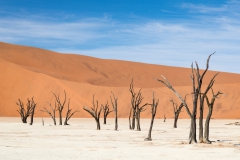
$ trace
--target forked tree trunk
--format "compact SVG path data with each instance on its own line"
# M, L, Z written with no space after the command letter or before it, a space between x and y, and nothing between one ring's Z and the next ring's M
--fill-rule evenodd
M203 142L206 143L210 144L211 142L209 139L209 126L212 114L214 103L216 98L218 98L218 95L222 94L224 94L219 91L218 91L215 95L213 90L211 87L212 92L212 96L213 96L211 100L211 103L209 100L207 96L206 95L206 99L209 111L208 110L208 114L206 118L205 124L205 128Z
M22 121L23 123L27 123L27 117L22 117Z

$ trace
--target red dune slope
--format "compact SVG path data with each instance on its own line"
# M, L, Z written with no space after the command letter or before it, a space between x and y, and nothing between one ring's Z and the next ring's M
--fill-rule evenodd
M79 55L67 54L61 54L36 48L9 44L4 43L0 43L0 116L18 116L16 102L18 98L26 102L26 98L34 96L37 106L36 116L48 116L47 114L40 111L43 107L48 107L48 102L53 103L55 98L51 92L58 93L62 96L65 89L67 93L67 98L71 98L71 108L80 110L74 117L90 117L82 108L84 106L91 106L93 93L100 104L110 102L110 97L111 90L119 100L119 117L128 117L130 105L130 100L129 85L133 77L136 89L143 88L144 102L151 102L152 92L160 99L159 107L157 117L163 117L164 113L169 118L173 117L171 104L169 100L172 99L177 100L175 95L160 83L152 78L160 78L160 75L167 77L176 89L183 95L187 93L191 93L191 82L189 77L190 69L186 68L173 67L140 63L114 60L107 60ZM214 111L213 118L240 118L240 74L224 73L221 72L217 78L214 88L215 91L220 90L226 94L216 100ZM204 82L205 85L216 72L209 71ZM142 113L142 117L150 117L150 109ZM188 118L185 110L180 116L180 118ZM189 95L188 102L191 107L191 98Z

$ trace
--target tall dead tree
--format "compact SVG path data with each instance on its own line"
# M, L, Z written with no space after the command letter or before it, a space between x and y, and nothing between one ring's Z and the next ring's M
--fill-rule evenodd
M200 105L199 110L200 108L199 124L199 142L202 143L206 143L204 142L203 131L203 117L204 105L204 101L206 97L208 92L212 87L215 81L215 77L219 74L217 72L212 78L209 83L207 87L206 88L204 93L201 93L201 90L199 96Z
M118 130L118 99L116 98L115 97L113 93L111 91L112 95L111 97L110 95L111 102L113 109L113 110L115 114L115 130Z
M31 120L30 125L34 124L33 123L33 118L35 110L36 104L34 101L33 97L31 100L27 99L28 103L27 101L26 108L24 108L24 106L23 102L19 99L18 98L18 102L15 103L19 106L19 109L17 110L21 117L21 119L23 123L27 123L27 119L31 114Z
M212 93L212 98L210 102L207 95L206 97L206 101L208 106L208 115L207 115L205 123L204 136L203 142L206 143L210 144L212 142L209 139L209 126L211 118L214 105L215 99L218 98L219 95L222 94L224 94L219 91L218 91L215 95L213 90L211 87Z
M191 66L192 70L190 77L192 81L192 85L193 93L192 91L193 103L193 107L192 114L190 111L188 106L186 102L181 96L172 86L168 80L163 76L164 81L159 79L156 79L159 81L169 88L169 89L173 91L181 101L186 109L187 112L191 119L190 131L189 136L189 143L197 143L196 134L196 122L197 108L199 95L201 94L201 90L203 79L209 67L209 65L210 57L215 53L211 54L210 54L207 60L206 68L202 74L200 74L200 73L197 61L196 63L195 61L196 66L196 70L193 66L193 62Z
M99 120L102 109L101 106L99 112L98 110L98 101L96 101L96 106L94 100L94 94L93 96L93 102L92 103L93 107L90 108L90 109L84 106L83 109L88 112L88 113L92 115L92 116L95 120L97 125L97 130L100 130L100 120Z
M80 112L77 110L73 112L72 113L72 109L69 108L70 104L70 99L69 97L68 108L65 119L64 125L69 125L68 122L71 117L77 112Z
M169 100L171 101L173 105L174 117L174 123L173 128L177 128L177 124L178 118L182 108L184 108L182 107L184 106L182 102L178 107L177 102L176 104L173 100ZM187 94L185 97L185 102L186 100L186 98Z
M49 105L51 109L51 111L49 110L45 107L43 108L45 109L40 111L45 112L49 114L53 120L55 126L56 124L56 115L57 105L55 101L55 107L53 108L49 102Z
M104 119L104 123L102 124L106 124L106 120L109 113L113 112L113 110L110 111L109 107L108 102L104 105L101 105L103 112Z
M62 112L64 108L66 100L66 93L64 89L64 99L62 103L60 99L60 94L58 94L58 96L54 93L53 93L55 97L55 100L57 105L57 109L59 113L59 125L62 125Z
M151 135L153 125L155 116L156 115L157 107L159 102L159 98L156 102L155 100L154 93L153 94L153 100L151 106L151 111L152 115L151 122L149 130L148 137L143 140L147 141L151 141L152 140Z
M133 113L132 120L132 130L136 129L135 128L135 120L136 118L137 126L137 131L141 131L140 122L140 113L146 110L145 106L149 105L148 104L148 103L143 104L145 105L141 105L143 98L141 91L141 88L137 93L134 91L133 84L133 79L130 85L130 89L129 90L132 96L131 100L131 104Z

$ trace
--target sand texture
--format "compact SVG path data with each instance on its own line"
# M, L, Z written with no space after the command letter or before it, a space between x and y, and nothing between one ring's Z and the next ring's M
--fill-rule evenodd
M34 96L35 101L37 102L36 117L44 117L49 115L40 111L44 107L49 107L48 102L54 104L54 98L52 92L59 94L62 98L64 89L67 93L67 98L71 98L71 107L74 110L80 110L73 116L82 118L91 117L82 108L85 106L91 107L93 93L101 105L110 101L110 95L112 91L118 99L119 109L119 117L127 117L130 109L130 98L129 85L133 77L135 90L142 89L144 100L142 101L151 103L152 93L155 92L156 97L160 99L159 108L156 117L161 117L165 114L167 118L173 118L171 98L180 103L175 95L167 88L152 78L159 78L163 75L168 78L177 91L183 96L192 92L191 83L189 76L190 72L190 68L173 67L140 63L114 60L109 60L101 59L79 55L67 54L62 54L32 47L21 46L3 43L0 43L0 116L18 116L16 102L19 98L26 103L26 99ZM214 87L215 91L221 90L225 95L217 99L214 108L213 118L240 118L240 74L226 73L221 72L217 78ZM203 83L205 86L216 72L208 71ZM150 111L149 109L142 113L142 117L150 118ZM180 118L189 118L185 111L180 114ZM191 107L191 95L187 100ZM113 118L113 113L108 116Z
M114 119L107 119L107 125L103 125L101 120L101 124L102 130L96 130L96 125L93 119L76 118L69 120L70 126L53 126L52 120L44 117L45 125L43 126L40 118L36 118L33 126L26 124L22 124L19 117L15 118L6 118L0 117L0 128L2 128L0 132L0 155L1 159L15 160L30 159L49 159L53 160L58 159L102 159L106 160L125 159L149 159L153 160L166 159L197 159L195 160L211 159L215 160L224 159L235 160L240 159L240 139L239 132L240 126L226 125L225 124L240 122L236 120L212 120L210 126L210 140L215 141L211 144L187 144L188 138L190 119L179 119L177 130L173 128L173 119L169 119L164 123L162 119L156 119L154 125L152 135L153 141L143 141L147 137L150 121L150 119L141 119L141 125L142 131L133 131L128 129L128 119L119 119L119 131L114 131Z

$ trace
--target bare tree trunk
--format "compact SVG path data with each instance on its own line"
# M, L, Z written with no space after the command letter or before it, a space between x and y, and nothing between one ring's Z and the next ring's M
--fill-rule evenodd
M203 105L205 104L201 104L201 100L200 103L200 108L198 109L200 109L199 124L199 143L203 143L203 112L204 108Z
M134 110L133 112L132 119L132 130L136 129L135 128L135 119L136 115L134 114L136 114Z
M131 122L131 118L132 108L130 109L129 120L129 129L132 130Z
M210 141L209 140L209 126L212 114L212 108L209 108L209 110L208 114L206 118L205 125L204 138L203 142L204 140L204 143L206 143L210 144L212 142Z
M141 131L140 122L140 112L138 110L136 114L137 116L136 115L137 127L137 131Z
M100 127L100 123L99 119L96 119L97 126L97 130L98 130L102 129Z
M215 95L213 90L211 87L212 92L212 96L213 96L211 100L211 103L209 100L207 96L206 95L206 99L209 111L208 110L208 114L205 122L205 126L204 137L203 142L206 143L210 144L211 142L209 139L209 126L212 114L214 103L216 98L218 98L218 95L222 94L224 94L219 91L218 91Z
M196 143L197 143L196 136L196 117L194 118L195 117L191 118L190 132L189 137L189 144Z
M108 117L104 116L104 123L102 124L106 124L106 118Z
M151 122L149 130L148 137L143 140L148 141L152 141L151 134L153 126L154 120L156 114L157 108L159 102L159 98L156 103L155 101L154 92L153 94L153 102L151 105L152 112L151 110L152 115Z
M34 124L33 123L33 119L35 110L34 108L31 114L31 118L30 125Z
M173 128L177 128L177 123L179 115L179 113L175 113L174 120L174 124Z
M113 110L115 113L115 131L119 130L118 129L118 117L117 112L118 114L117 105L118 101L117 103L118 99L117 98L116 99L114 95L111 91L112 95L112 96L110 96L111 101L113 109ZM113 96L113 98L111 97Z
M63 112L59 111L59 125L62 125L62 113Z
M42 117L42 124L44 127L44 121Z
M23 123L27 123L27 117L23 117L22 120Z

